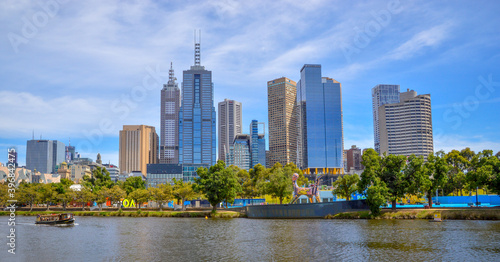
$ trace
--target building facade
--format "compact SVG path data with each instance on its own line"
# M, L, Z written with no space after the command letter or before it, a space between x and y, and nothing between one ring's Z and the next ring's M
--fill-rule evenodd
M183 71L182 94L182 101L179 116L179 164L205 164L214 165L216 161L216 114L214 104L214 86L212 82L212 72L205 69L200 63L200 44L195 42L195 64L188 70Z
M378 108L378 117L380 132L380 154L386 153L389 154L410 156L412 154L423 156L426 160L428 155L433 152L433 136L431 106L431 99L429 94L419 95L413 90L407 90L407 92L400 93L400 103L385 104Z
M179 180L183 180L183 166L179 164L148 164L147 167L146 185L149 189L149 187L156 187L161 184L173 184L173 179Z
M159 162L165 164L177 164L179 161L179 114L181 99L180 90L176 81L173 68L171 63L171 67L169 71L169 79L167 84L163 85L163 89L161 91L161 120L160 135L161 139L160 144L160 153Z
M36 170L42 173L56 173L56 166L65 161L65 146L62 142L55 140L27 140L26 163L26 167L31 170Z
M240 134L235 136L233 144L229 149L229 153L228 153L226 158L228 161L227 166L234 165L242 169L248 170L252 167L251 164L251 137L247 134Z
M321 75L321 65L315 65L305 64L301 70L301 78L297 85L298 126L299 138L299 157L298 166L307 174L327 173L328 174L342 174L343 165L343 126L342 97L341 84L335 80Z
M261 165L266 166L266 154L265 131L265 123L259 122L256 120L252 120L250 126L251 148L251 166L252 168L256 165L260 163ZM262 132L259 132L259 126L263 127L261 128Z
M363 165L361 164L362 158L362 153L361 149L356 147L356 145L352 145L350 149L346 150L346 160L347 158L345 169L347 173L352 173L355 171L360 171L364 169Z
M400 103L400 85L393 85L381 84L372 88L372 111L373 115L374 135L374 149L380 154L380 136L379 119L378 121L379 115L379 109L381 105L388 104Z
M119 165L122 173L130 173L134 171L139 171L145 176L147 172L147 164L153 164L158 163L158 135L156 134L155 127L143 125L124 125L119 135Z
M218 103L218 159L223 161L227 163L226 156L229 152L229 148L233 143L235 136L242 133L242 103L233 100L225 99L223 101Z
M297 91L296 82L285 77L282 77L274 80L268 81L267 85L268 97L268 113L269 135L269 162L265 163L269 166L273 166L277 162L283 165L290 163L296 163L297 159L297 145L298 139L296 103L297 97Z

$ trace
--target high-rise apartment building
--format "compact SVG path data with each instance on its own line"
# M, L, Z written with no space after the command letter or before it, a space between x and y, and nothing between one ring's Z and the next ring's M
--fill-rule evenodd
M393 85L381 84L372 88L372 109L373 113L374 133L374 149L380 154L380 138L379 119L378 121L379 113L379 107L385 104L391 104L400 102L400 85Z
M251 149L251 168L260 163L262 166L266 166L266 160L265 127L265 123L259 122L256 120L252 120L250 127ZM262 132L259 132L259 126L263 127L261 128Z
M429 94L419 95L413 90L408 89L407 92L400 93L400 103L391 103L385 104L378 108L378 119L380 131L380 154L384 153L398 155L403 155L407 156L414 154L418 156L422 156L426 159L428 155L433 152L433 136L431 106L431 99Z
M297 85L297 94L299 142L299 167L305 171L305 174L316 174L320 173L331 174L341 174L343 166L343 121L341 84L335 80L321 75L321 65L305 64L300 71L301 78Z
M297 146L298 138L296 105L297 91L296 82L285 77L282 77L274 80L268 81L267 85L268 93L268 112L269 134L269 161L267 165L272 166L277 162L283 165L293 162L296 163L297 159Z
M205 164L214 165L216 161L216 114L214 104L214 86L212 82L212 72L204 69L206 68L200 65L200 42L195 42L195 64L188 70L183 71L182 96L182 101L179 116L179 164Z
M218 103L218 133L219 131L218 140L218 159L227 162L226 156L229 152L229 147L232 146L235 136L242 133L242 103L232 100L226 99L223 101Z
M31 170L36 170L42 173L56 173L56 166L65 161L65 146L62 142L55 140L28 140L27 142L26 163L26 167Z
M171 67L169 71L169 79L167 84L163 85L163 89L161 91L161 124L160 131L161 129L160 153L159 162L163 164L177 164L179 161L179 114L181 99L180 89L179 88L174 75L174 71L171 62Z
M158 163L158 146L159 142L158 136L155 130L155 127L143 125L124 125L119 135L119 166L122 173L128 174L134 171L140 171L145 177L147 173L147 164L153 164Z

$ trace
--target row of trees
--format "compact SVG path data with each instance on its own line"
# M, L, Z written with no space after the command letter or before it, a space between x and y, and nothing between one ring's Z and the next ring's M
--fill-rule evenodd
M379 156L375 150L369 148L362 157L365 169L360 178L356 175L342 177L335 182L333 193L349 199L350 195L356 192L364 194L374 214L380 213L379 207L388 201L392 201L392 208L396 209L396 200L408 195L427 196L432 209L432 194L438 189L442 190L445 195L461 195L464 189L470 192L480 188L500 195L500 152L494 155L492 150L486 150L476 153L467 148L460 151L453 150L446 154L442 151L429 155L426 162L423 157L412 155L408 157L392 155Z
M21 183L16 190L16 197L19 202L29 205L31 210L35 204L47 204L47 211L52 203L60 203L65 210L69 202L81 204L83 210L87 202L96 202L101 210L104 203L109 200L112 204L119 204L124 197L133 200L139 207L143 203L149 201L155 201L161 210L164 203L174 200L182 203L182 209L185 210L184 201L189 200L203 198L208 200L215 209L221 202L230 203L234 203L235 198L252 198L268 194L279 199L280 203L285 199L291 197L293 190L291 179L293 173L299 173L299 185L305 184L308 180L303 176L301 171L293 164L289 164L283 167L280 163L269 169L259 164L249 171L243 170L235 166L227 167L223 161L218 161L216 165L209 168L201 168L197 170L199 176L194 183L174 179L173 184L161 184L156 187L145 188L145 182L139 177L130 177L124 182L113 183L108 172L105 168L98 167L92 171L92 177L85 177L80 189L76 190L69 189L73 182L67 179L61 179L61 183L43 184L37 184ZM7 186L0 183L0 204L5 204L7 200Z

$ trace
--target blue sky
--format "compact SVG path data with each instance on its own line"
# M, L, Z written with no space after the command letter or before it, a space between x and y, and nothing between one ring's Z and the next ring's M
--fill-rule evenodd
M215 88L215 106L226 97L243 103L243 124L245 133L252 119L267 122L267 81L283 76L297 81L302 64L321 63L323 76L331 77L342 83L345 149L354 144L362 148L373 147L373 126L371 102L371 88L378 84L399 84L402 90L413 89L420 94L431 93L435 151L465 148L500 150L499 128L500 84L500 1L326 1L94 1L62 1L44 0L36 1L6 0L0 8L0 153L0 162L6 163L8 146L17 146L21 165L25 163L26 140L31 139L33 130L36 138L56 139L67 143L69 138L83 156L94 158L99 151L104 162L118 163L118 133L123 124L143 124L155 126L159 133L161 84L166 83L169 64L173 62L176 75L181 83L181 72L193 64L193 29L202 29L201 64L212 71Z

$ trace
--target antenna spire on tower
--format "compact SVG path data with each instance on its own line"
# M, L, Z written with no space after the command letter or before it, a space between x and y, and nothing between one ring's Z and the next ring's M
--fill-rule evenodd
M197 41L196 34L196 30L194 31L194 35L195 53L195 66L200 66L201 60L201 52L200 48L201 40L201 31L200 29L198 33L199 33L198 39Z
M171 61L171 66L169 70L169 77L168 84L174 84L176 79L174 75L173 63Z

